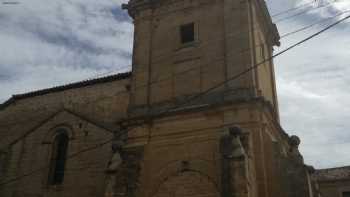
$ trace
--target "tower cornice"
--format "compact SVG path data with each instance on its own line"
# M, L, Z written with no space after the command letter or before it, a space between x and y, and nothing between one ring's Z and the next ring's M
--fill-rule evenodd
M254 0L254 1L257 5L258 8L260 8L262 15L261 19L263 23L265 23L265 32L269 40L272 44L276 46L280 46L280 37L276 24L273 23L272 18L270 14L267 6L265 1L263 0Z

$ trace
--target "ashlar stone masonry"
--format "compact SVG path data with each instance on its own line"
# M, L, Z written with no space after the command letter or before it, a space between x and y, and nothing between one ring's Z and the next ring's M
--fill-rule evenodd
M310 179L311 168L306 166L298 150L299 140L296 136L290 137L282 128L279 122L278 106L273 61L264 61L273 54L273 47L279 45L279 35L263 0L131 0L122 7L132 18L135 29L132 63L132 72L115 75L14 96L0 107L0 196L8 197L147 197L313 197L314 181ZM260 62L265 62L256 69L250 69Z

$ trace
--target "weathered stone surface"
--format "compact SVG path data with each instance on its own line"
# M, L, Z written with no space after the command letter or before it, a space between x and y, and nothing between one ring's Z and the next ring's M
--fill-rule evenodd
M37 173L30 174L0 188L1 196L8 197L18 196L67 197L71 196L102 197L163 197L167 196L204 197L306 197L308 193L306 179L307 172L297 148L279 124L273 65L273 61L267 61L260 68L240 74L271 55L273 46L278 44L278 34L267 12L266 6L262 0L245 1L221 0L169 0L165 1L133 0L126 7L133 18L135 27L132 75L126 75L122 79L68 89L60 86L55 92L45 91L38 95L34 94L13 102L0 111L0 115L1 183L20 177L42 167ZM52 143L56 131L61 128L67 129L69 136L68 155L79 153L76 157L67 159L64 180L61 185L48 185L50 159L53 154ZM194 40L190 43L180 43L179 26L194 22ZM222 132L234 126L241 128L241 132L226 136ZM92 147L96 147L86 152L79 152ZM200 98L197 93L205 93ZM123 143L115 144L116 139Z
M343 193L350 192L350 166L334 168L316 170L312 176L313 180L318 184L315 188L316 192L314 193L318 194L318 193L324 197L344 197Z
M48 186L48 175L53 138L57 129L66 128L69 132L68 156L88 148L104 142L113 137L112 131L117 120L126 116L127 105L129 96L124 84L128 84L128 80L116 80L108 82L39 95L18 100L0 111L0 151L6 153L0 164L2 168L0 178L1 184L21 176L19 180L0 186L0 195L5 197L14 195L19 196L77 196L81 195L88 196L103 196L105 186L105 171L111 155L111 142L105 145L90 151L82 153L75 157L67 160L65 170L64 183L59 186ZM29 176L21 177L33 171L39 171Z

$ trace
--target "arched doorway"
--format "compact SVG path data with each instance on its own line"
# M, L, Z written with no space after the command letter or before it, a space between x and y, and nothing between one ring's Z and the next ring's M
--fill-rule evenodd
M219 193L217 187L213 181L209 177L204 175L199 172L195 171L186 171L178 174L174 176L170 177L163 181L163 182L159 187L154 197L219 197Z

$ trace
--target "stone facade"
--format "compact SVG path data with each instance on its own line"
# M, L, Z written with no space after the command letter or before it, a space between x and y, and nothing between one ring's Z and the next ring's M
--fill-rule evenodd
M193 95L207 90L233 77L254 65L260 63L272 54L272 47L278 44L278 34L275 26L271 21L264 2L260 1L203 0L151 1L133 0L126 6L134 20L135 28L133 59L133 72L131 89L130 108L133 112L147 111L149 104L155 107L168 106L180 102ZM242 76L236 80L228 83L210 92L206 99L224 99L243 94L250 96L254 95L264 96L274 107L277 114L277 104L273 66L271 61L267 61L257 69ZM194 38L192 42L181 44L179 30L181 25L192 24L194 28Z
M113 135L118 120L126 117L127 105L129 95L125 85L129 84L129 73L117 76L69 85L65 87L59 87L23 95L17 95L6 104L0 112L0 130L1 170L0 181L10 183L0 186L0 196L18 197L57 196L103 196L105 188L106 177L105 172L107 164L111 154L111 142L98 149L83 153L76 157L67 160L65 168L64 184L57 186L48 184L50 157L52 149L52 141L58 129L66 129L69 133L68 155L72 155L110 139ZM16 180L17 176L22 178Z
M309 171L298 150L299 139L284 132L279 123L278 107L274 75L273 62L268 60L275 45L279 45L277 29L271 21L264 0L132 0L124 6L134 20L135 32L132 72L15 96L3 105L0 114L1 171L0 194L5 197L24 196L61 196L152 197L180 196L237 197L302 197L313 196ZM63 183L50 183L52 169L57 169L55 142L58 130L66 130L69 140L64 169ZM261 65L254 70L254 65Z
M312 177L317 183L317 188L316 188L318 192L320 197L346 197L350 196L350 166L334 168L316 170Z

